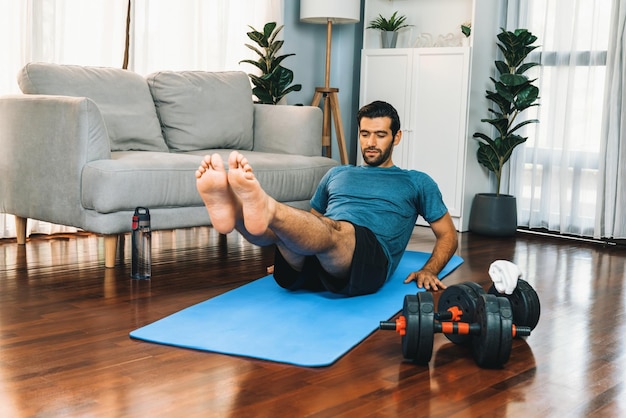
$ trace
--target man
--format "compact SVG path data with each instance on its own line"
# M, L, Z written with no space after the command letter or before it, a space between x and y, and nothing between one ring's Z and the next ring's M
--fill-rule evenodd
M406 277L405 284L415 280L418 287L434 291L445 288L437 276L455 252L458 244L456 231L436 183L426 174L413 170L404 170L393 165L392 148L400 142L402 135L398 113L389 103L376 101L360 109L357 115L360 146L364 162L362 166L341 166L332 168L321 181L311 201L312 211L308 212L279 203L265 193L256 179L246 157L234 150L228 160L228 171L219 155L205 156L196 173L198 191L203 199L214 227L221 233L228 233L235 229L251 242L261 246L275 244L277 248L273 276L278 284L287 289L324 289L351 296L376 292L395 271L412 233L418 214L428 221L436 238L431 257L422 268Z

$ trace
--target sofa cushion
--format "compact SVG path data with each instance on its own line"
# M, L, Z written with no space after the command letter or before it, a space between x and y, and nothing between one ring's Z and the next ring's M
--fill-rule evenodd
M170 149L177 151L190 151L208 149L228 149L251 150L253 145L253 104L251 88L248 76L244 72L164 71L151 74L147 77L148 83L161 123L164 137Z
M146 81L143 77L130 71L115 68L66 65L47 63L29 63L18 73L18 83L23 93L28 94L59 95L91 98L96 103L105 121L112 151L133 150L156 151L169 151L162 136L157 114Z
M195 172L205 154L218 152L226 162L231 150L204 150L191 153L124 152L112 153L112 159L88 162L83 169L82 178L82 204L84 208L94 210L100 213L112 213L124 210L131 210L140 205L151 209L173 207L204 206L196 187ZM310 199L323 175L338 162L329 158L254 152L242 152L250 162L259 181L269 195L282 202L302 201Z

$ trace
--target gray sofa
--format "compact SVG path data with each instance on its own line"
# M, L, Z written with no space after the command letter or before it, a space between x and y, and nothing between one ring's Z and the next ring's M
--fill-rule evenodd
M145 77L122 69L30 63L17 76L23 95L0 96L0 212L16 215L19 245L25 242L26 219L30 218L71 226L103 235L105 244L104 259L106 268L114 266L118 235L130 232L133 209L138 206L150 208L152 230L210 225L210 220L196 189L194 173L204 154L218 152L225 159L233 149L239 150L249 159L260 182L269 194L281 202L305 209L320 179L337 161L321 156L322 115L319 108L306 106L278 106L254 104L248 77L244 72L158 72Z

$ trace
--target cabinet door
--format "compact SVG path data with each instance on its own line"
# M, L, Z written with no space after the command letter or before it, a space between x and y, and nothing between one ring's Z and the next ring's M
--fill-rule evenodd
M459 47L449 48L425 48L415 49L413 67L413 101L411 107L411 120L413 144L408 167L427 173L437 182L449 211L452 216L460 216L462 208L464 160L466 145L466 135L469 65L469 48Z
M410 128L411 82L411 77L413 61L412 49L381 49L377 50L362 50L361 73L360 106L379 100L385 101L393 105L399 113L403 138L399 145L394 148L392 156L394 162L398 167L408 168L408 164L410 152L406 146L411 142L407 140L410 135ZM362 163L360 148L357 141L358 150L357 157L357 164Z

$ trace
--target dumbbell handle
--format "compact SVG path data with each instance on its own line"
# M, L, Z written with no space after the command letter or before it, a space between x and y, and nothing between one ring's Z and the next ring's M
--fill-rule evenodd
M435 317L440 323L435 325L435 332L442 332L445 334L451 334L476 335L480 334L480 326L477 324L464 324L460 322L463 312L458 306L452 306L444 312L439 312L435 313ZM520 336L529 336L533 328L525 326L516 326L514 323L512 332L513 337ZM460 325L457 327L453 327L450 331L450 325L440 325L443 324L451 324L448 322L442 322L445 321L453 321L451 322ZM472 326L478 329L471 330Z
M518 336L522 337L523 336L530 336L532 328L528 326L517 326L513 323L513 335L514 337Z
M396 326L396 322L394 321L381 321L380 324L379 328L382 330L390 330L394 331L397 329Z
M481 331L481 325L478 323L450 322L436 322L434 325L434 332L437 333L449 334L468 335L480 335ZM526 326L517 326L513 324L512 329L512 337L521 336L529 336L531 333L531 328Z
M441 321L448 321L452 320L457 321L451 311L446 311L444 312L436 312L435 315L435 319Z
M481 332L481 325L478 323L473 323L459 322L453 321L455 322L434 322L434 332L437 333L449 334L468 335L479 335Z
M453 321L451 322L436 322L434 324L434 332L437 333L449 334L468 335L480 335L481 331L481 325L478 323L470 323ZM384 330L390 330L395 331L402 335L406 335L406 320L403 316L399 316L395 321L380 321L379 329ZM513 323L512 330L512 336L529 336L531 333L531 328L526 326L517 326Z
M379 329L384 330L390 330L395 331L403 337L406 333L406 318L401 315L394 321L380 321Z

